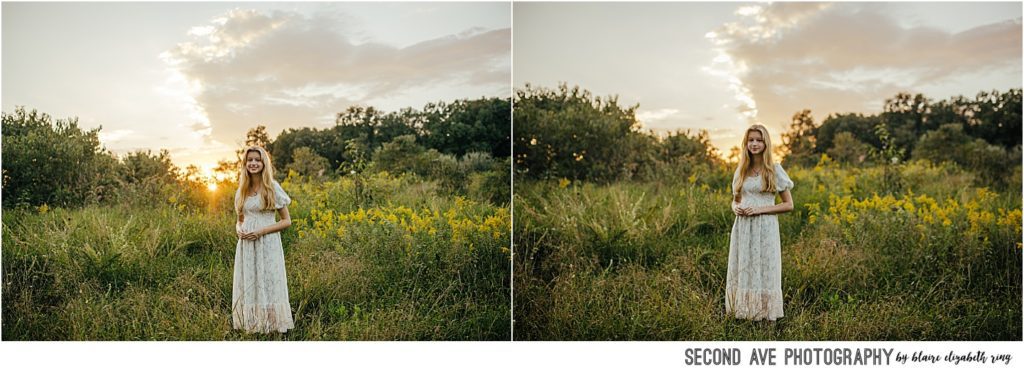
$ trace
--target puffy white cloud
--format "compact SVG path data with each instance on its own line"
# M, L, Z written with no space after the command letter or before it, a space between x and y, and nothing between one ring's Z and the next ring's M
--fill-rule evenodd
M771 128L786 124L794 112L810 107L820 119L830 112L845 111L876 112L879 101L901 91L919 92L922 87L995 71L1021 72L1021 18L980 26L956 33L925 26L904 26L873 4L774 3L740 8L736 13L739 21L727 23L706 35L718 49L718 56L705 70L723 77L734 92L738 110L750 121L761 120ZM1005 84L1016 87L1019 81Z
M222 143L233 144L242 138L246 130L259 124L267 125L272 134L287 127L330 126L323 123L348 106L401 96L425 87L476 88L480 93L458 94L457 98L489 95L509 86L511 37L509 28L490 30L473 28L457 34L424 41L401 48L376 42L357 43L352 41L364 39L357 31L346 31L345 25L359 23L335 13L313 16L281 11L267 13L236 9L203 25L191 28L186 42L180 43L161 56L175 74L179 74L188 85L180 86L196 106L188 111L203 115L194 117L211 129L209 136ZM429 101L451 100L453 98L436 98ZM425 104L418 103L406 105L418 107Z

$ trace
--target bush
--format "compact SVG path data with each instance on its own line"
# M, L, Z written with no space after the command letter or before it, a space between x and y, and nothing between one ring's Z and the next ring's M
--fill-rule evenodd
M329 163L327 159L319 155L308 147L300 147L294 151L292 161L285 167L285 171L294 171L302 176L315 178L321 181L328 177L329 169Z
M492 164L492 169L488 171L471 173L469 176L467 191L470 196L482 202L484 201L499 205L507 205L511 195L511 179L509 165L510 160L506 158L499 162Z
M872 155L873 148L869 145L860 141L851 132L839 132L835 137L835 141L834 146L828 149L827 155L834 159L838 162L857 166L865 164Z
M976 173L979 185L991 185L1003 187L1013 179L1006 174L1012 171L1015 166L1019 166L1020 156L1020 148L1016 147L1011 152L997 145L992 145L979 138L973 138L966 134L961 124L944 124L937 130L930 131L921 136L917 143L913 152L913 158L927 160L937 163L952 162L969 171Z
M4 206L54 204L62 206L79 206L86 203L104 199L117 185L117 160L101 147L98 137L99 128L84 132L78 127L78 119L54 120L47 114L40 114L35 110L28 112L19 106L13 113L2 113L3 144L2 157L3 162L2 195Z
M413 135L404 135L396 138L390 142L384 143L382 147L373 153L373 161L376 170L380 171L413 173L425 177L430 175L432 168L432 158L427 154L428 150L424 147L416 143L416 137Z

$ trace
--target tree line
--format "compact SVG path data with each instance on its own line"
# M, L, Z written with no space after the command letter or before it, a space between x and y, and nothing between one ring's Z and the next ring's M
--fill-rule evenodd
M514 143L516 175L533 179L558 178L606 182L624 179L656 179L658 175L674 169L691 170L696 166L724 165L716 149L711 143L706 130L696 132L678 131L662 137L650 131L643 131L635 115L638 105L622 106L616 96L600 97L578 87L569 88L565 83L554 89L528 85L516 91L513 114L516 139Z
M269 150L282 181L292 170L305 178L321 180L368 171L418 174L426 179L439 180L442 188L461 193L473 187L484 196L500 202L507 201L510 146L510 99L482 98L428 104L421 110L408 108L388 113L372 107L353 106L337 114L334 127L325 129L289 128L272 139L264 126L253 127L246 134L245 145L261 145ZM173 193L171 186L192 188L197 202L204 186L195 166L180 168L171 163L169 151L135 151L119 157L104 148L99 141L100 128L82 130L77 118L55 119L47 114L19 107L10 113L3 112L2 195L4 207L49 205L67 207L91 203L120 202L128 198L138 202L156 201ZM241 161L240 148L235 158L220 161L215 171L234 181Z
M915 159L953 165L974 172L983 185L1006 185L1016 170L1019 176L1021 154L1021 90L981 92L974 98L959 96L937 102L920 94L900 93L886 100L881 114L842 113L829 115L822 123L816 123L809 108L796 112L776 149L786 165L815 166L825 155L841 165L862 167L893 164ZM638 105L623 106L615 96L598 97L585 90L563 84L554 89L527 85L515 93L513 118L515 127L514 158L516 176L530 179L563 178L601 182L620 180L662 180L689 176L707 169L723 169L728 165L708 139L706 131L678 131L662 136L643 130L635 115ZM740 151L737 145L729 154L736 155Z
M1004 91L981 91L972 99L960 95L937 102L920 94L900 93L884 101L883 111L879 114L842 113L829 115L819 124L815 122L809 109L801 110L794 115L787 131L782 135L783 143L780 149L785 155L785 163L803 166L814 166L824 153L840 164L852 166L866 166L897 163L908 160L925 160L935 163L949 163L975 173L982 185L1005 185L1014 170L1020 171L1021 149L1021 102L1022 92L1020 88Z

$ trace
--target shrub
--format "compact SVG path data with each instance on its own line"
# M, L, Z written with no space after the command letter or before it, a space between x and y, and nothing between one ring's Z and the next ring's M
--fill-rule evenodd
M84 131L79 128L77 118L54 120L47 114L40 114L35 110L28 112L19 106L13 113L2 113L3 202L7 208L18 204L38 206L45 203L63 206L79 206L88 202L103 200L117 185L117 160L101 147L98 137L100 128Z

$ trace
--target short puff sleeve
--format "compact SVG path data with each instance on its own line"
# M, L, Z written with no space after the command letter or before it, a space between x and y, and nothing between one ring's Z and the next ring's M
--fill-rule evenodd
M272 181L274 196L275 209L280 209L287 206L291 203L291 199L283 189L277 181Z
M794 182L790 178L779 163L775 163L776 188L777 192L783 192L787 190L791 190L794 186Z

